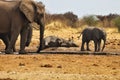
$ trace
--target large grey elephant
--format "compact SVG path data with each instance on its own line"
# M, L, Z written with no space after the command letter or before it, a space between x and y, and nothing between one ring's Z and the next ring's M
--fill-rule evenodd
M40 45L37 51L38 53L42 48L42 44L44 32L44 16L45 10L44 5L40 2L38 3L32 0L17 0L19 1L15 0L17 1L0 1L0 34L3 33L1 34L5 33L3 34L9 34L10 36L10 40L7 48L5 52L6 53L8 54L13 52L12 50L14 46L16 41L19 34L21 35L20 45L20 49L19 53L26 53L25 50L25 48L27 36L29 26L28 25L33 22L36 22L39 26L40 24Z
M43 49L49 48L52 47L79 47L71 40L65 40L65 39L54 36L48 36L44 38L43 41Z
M82 32L81 34L82 34L82 39L81 51L82 51L86 50L84 49L84 45L86 42L87 50L90 51L89 47L89 43L92 39L94 41L94 45L95 49L94 47L95 50L93 51L100 51L101 40L105 41L104 42L103 46L101 51L103 51L104 47L105 49L106 37L106 32L102 29L95 27L87 27L89 28L85 28ZM81 36L81 35L80 35L80 36Z

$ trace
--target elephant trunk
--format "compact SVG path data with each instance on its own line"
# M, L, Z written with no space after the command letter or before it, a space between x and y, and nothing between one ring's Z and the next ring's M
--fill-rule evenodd
M41 51L43 48L43 42L44 34L44 30L45 26L44 21L42 23L40 20L40 44L38 45L40 45L37 51L37 53Z

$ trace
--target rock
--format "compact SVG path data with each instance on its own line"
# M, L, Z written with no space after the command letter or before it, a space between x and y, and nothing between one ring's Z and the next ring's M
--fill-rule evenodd
M54 67L50 64L43 64L45 65L41 65L41 67L44 67L49 68Z

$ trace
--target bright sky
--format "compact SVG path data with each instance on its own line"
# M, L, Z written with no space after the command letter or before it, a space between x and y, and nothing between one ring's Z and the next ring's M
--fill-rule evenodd
M108 15L110 13L115 13L120 14L120 0L35 0L38 1L44 2L43 3L45 6L47 10L47 12L52 13L64 13L70 11L77 15L79 16L77 17L82 17L86 15L96 14L97 15Z

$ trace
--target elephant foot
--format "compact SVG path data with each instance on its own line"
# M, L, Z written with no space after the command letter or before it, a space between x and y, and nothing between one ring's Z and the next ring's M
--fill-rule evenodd
M87 49L87 51L92 51L89 49Z
M21 50L20 49L19 54L25 54L28 53L24 50Z
M86 51L83 49L81 49L81 51Z
M41 50L37 50L37 53L41 52L39 51Z
M13 53L12 49L8 49L4 51L6 52L4 53L8 54L12 54Z
M96 52L100 52L97 50L93 51Z
M30 42L26 42L25 46L27 46L27 48L30 44Z
M44 49L40 47L39 47L37 51L38 54L41 50L42 50Z

